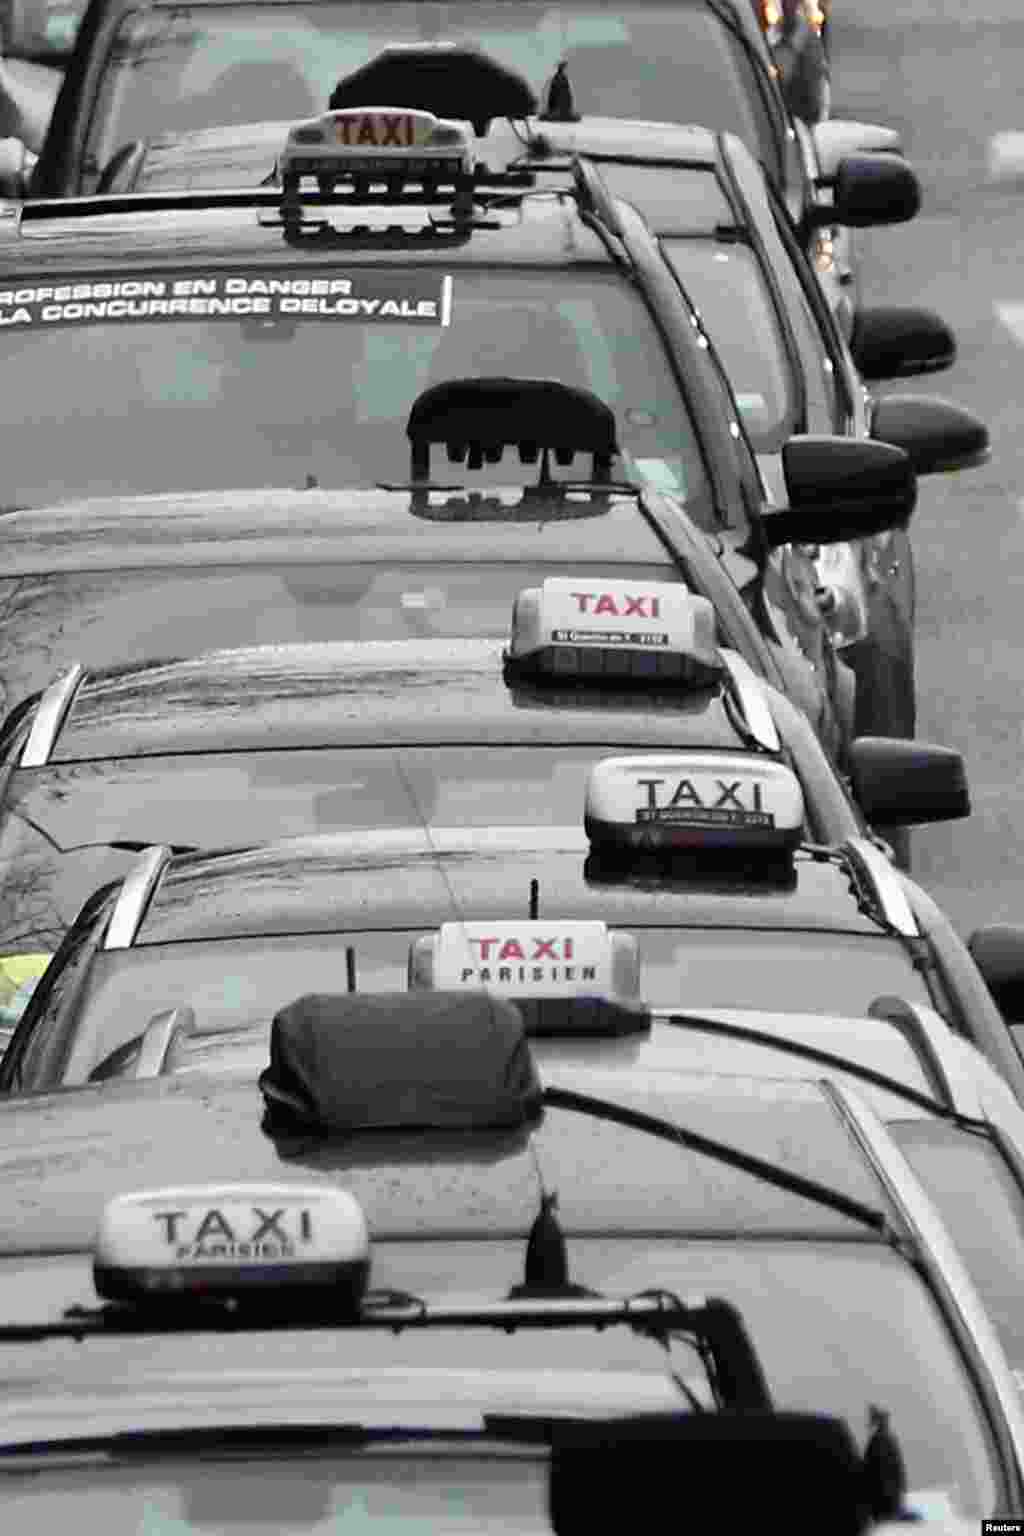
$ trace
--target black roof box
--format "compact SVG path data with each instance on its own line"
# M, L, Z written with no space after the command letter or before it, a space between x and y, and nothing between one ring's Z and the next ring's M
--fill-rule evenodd
M259 1079L267 1110L266 1129L348 1135L373 1130L477 1131L521 1128L541 1118L541 1085L518 1011L512 1004L483 992L437 992L414 994L309 994L279 1010L272 1023L270 1063Z

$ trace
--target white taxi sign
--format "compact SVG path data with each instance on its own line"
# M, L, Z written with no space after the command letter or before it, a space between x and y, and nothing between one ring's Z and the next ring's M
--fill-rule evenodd
M641 850L668 847L692 849L762 848L766 850L792 848L803 838L805 809L801 786L792 771L785 765L753 755L690 752L666 755L646 755L605 759L592 768L586 790L584 826L592 843L616 844Z
M547 578L541 587L525 589L515 598L508 655L513 661L554 655L557 671L571 670L572 654L577 653L579 670L591 670L586 652L605 652L614 670L631 671L639 660L645 673L678 675L680 658L717 673L722 670L717 657L714 608L708 599L690 592L682 583L655 583L594 576L578 578Z
M436 934L424 936L412 945L409 960L409 985L411 989L485 989L512 999L593 996L639 997L639 965L636 942L631 935L609 931L604 921L556 920L516 920L443 924Z
M291 127L279 164L282 177L311 175L333 179L349 175L400 176L408 180L420 176L436 177L471 174L474 162L472 132L457 121L441 119L428 112L398 107L362 107L335 110Z
M351 1194L326 1186L243 1184L172 1188L117 1196L104 1209L94 1248L94 1279L99 1295L119 1299L247 1291L260 1286L335 1287L357 1299L365 1290L369 1264L369 1236L363 1211Z

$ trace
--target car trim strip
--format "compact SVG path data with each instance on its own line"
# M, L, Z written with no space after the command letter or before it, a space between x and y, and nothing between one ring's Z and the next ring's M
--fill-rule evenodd
M993 1325L936 1206L925 1192L885 1125L858 1096L835 1081L823 1080L822 1085L856 1138L878 1179L882 1182L914 1244L930 1290L943 1307L961 1353L989 1419L989 1427L1004 1456L1015 1485L1009 1490L1013 1506L1019 1500L1024 1476L1024 1411L1013 1375Z
M160 1012L152 1017L144 1032L134 1072L135 1079L156 1077L168 1071L168 1063L174 1044L179 1037L190 1034L195 1024L194 1010L187 1006L181 1006Z
M963 1069L962 1062L956 1051L949 1025L935 1010L901 997L887 995L876 998L867 1009L869 1017L893 1023L910 1043L922 1065L947 1104L959 1116L975 1120L984 1119L974 1080Z
M45 689L41 695L30 732L19 762L21 768L34 768L47 766L63 725L85 673L81 663L75 663L69 670Z
M902 937L912 938L920 936L918 926L898 874L886 855L866 836L846 839L841 846L841 852L848 857L864 880L868 883L886 922Z
M719 655L729 674L733 689L751 734L764 749L771 752L781 752L781 745L777 730L760 685L760 680L745 659L738 653L726 648L720 648Z
M164 846L155 846L144 853L135 867L124 879L114 907L103 946L105 951L131 948L133 944L146 909L167 864L173 856L171 848Z

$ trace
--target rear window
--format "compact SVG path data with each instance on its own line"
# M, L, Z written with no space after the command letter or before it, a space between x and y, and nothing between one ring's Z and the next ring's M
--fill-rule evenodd
M4 713L78 660L88 669L143 662L154 656L184 655L256 644L506 636L518 592L569 571L583 579L613 572L618 580L673 581L679 573L634 502L621 500L606 515L528 527L520 534L515 525L492 523L485 529L492 556L509 549L506 564L487 563L479 527L454 524L413 527L404 544L424 539L423 562L323 562L122 570L0 578L0 712ZM545 563L523 559L523 544L543 538ZM452 565L443 557L461 542L474 560ZM404 507L396 512L395 544L413 521ZM339 508L339 534L348 522Z
M374 5L300 0L288 5L210 5L133 11L123 19L110 53L87 144L87 169L94 177L122 145L155 135L275 119L300 119L324 110L337 80L362 66L388 45L444 40L474 45L525 76L540 97L561 59L567 59L579 110L589 114L694 123L734 133L777 160L778 148L753 68L740 45L707 6L675 1L613 8L599 3L522 3L518 0L462 0L441 6L410 0Z
M584 276L565 267L533 272L506 269L287 265L271 269L158 271L98 279L94 276L0 289L1 355L17 382L19 426L5 454L3 503L32 507L84 496L278 486L364 487L409 481L411 464L406 424L413 401L434 383L492 374L550 380L592 391L614 411L623 472L655 481L680 496L703 526L712 527L711 497L693 424L654 320L634 288L616 274ZM489 474L490 484L534 484L539 471L510 450ZM441 448L433 450L434 478L460 483L468 473L447 465ZM574 462L577 478L590 467L579 454Z

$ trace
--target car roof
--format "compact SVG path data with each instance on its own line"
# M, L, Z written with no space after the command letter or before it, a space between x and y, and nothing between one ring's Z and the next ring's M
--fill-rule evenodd
M247 123L230 127L221 126L156 136L147 143L145 155L130 190L153 192L180 188L252 185L269 173L293 123L283 120ZM548 152L557 156L579 154L596 158L618 155L635 157L681 171L700 168L714 169L717 159L716 135L702 126L585 114L577 123L554 123L536 119L529 120ZM480 154L491 168L502 168L522 155L524 145L507 124L496 122L480 145ZM645 212L643 204L624 187L619 194ZM742 147L738 137L732 143Z
M598 267L613 275L618 271L604 242L582 221L574 197L527 196L466 238L398 244L371 238L358 244L302 240L285 242L280 224L271 222L276 198L255 188L250 206L207 209L190 202L188 194L171 198L171 207L147 208L145 194L111 199L88 198L4 204L0 221L0 284L19 275L36 283L59 272L85 274L232 265L241 268L258 265L306 270L343 265L456 267ZM392 207L359 207L360 222L382 233L395 220Z
M471 486L489 499L475 504L469 496L429 496L426 515L416 510L408 493L373 489L295 489L290 487L94 498L10 512L4 516L4 559L0 582L25 575L245 563L316 564L328 557L357 561L479 563L483 561L561 563L570 571L581 562L669 561L667 551L638 509L635 496L614 494L570 502L552 502L545 516L528 522L512 513L522 504L523 487L501 487L498 468L495 483ZM647 489L643 498L671 515L671 503ZM681 536L690 528L681 518L674 519Z
M263 1130L263 1100L254 1082L190 1076L108 1084L7 1102L0 1111L0 1173L6 1197L0 1220L0 1257L46 1251L83 1252L91 1247L104 1203L119 1193L216 1181L333 1182L353 1193L363 1207L376 1244L406 1240L521 1237L524 1245L546 1189L559 1191L559 1219L568 1236L743 1233L869 1237L868 1229L838 1213L647 1134L550 1107L534 1133L372 1133L307 1145L299 1155ZM564 1074L552 1066L545 1080L661 1116L829 1185L879 1210L887 1205L882 1190L822 1084L575 1068Z
M589 743L664 749L685 744L711 749L740 750L745 742L731 718L721 689L677 690L651 695L506 684L502 674L503 640L456 640L428 639L256 646L87 672L75 693L48 759L52 763L170 754L327 746L460 745Z
M884 931L851 894L849 872L840 859L797 853L794 879L757 879L749 872L731 877L715 862L672 883L641 871L633 875L586 861L591 847L581 825L575 827L458 829L330 834L286 840L243 851L176 856L169 861L146 909L138 933L138 946L275 935L382 931L428 933L448 921L507 919L511 892L521 892L524 910L531 879L537 880L545 914L573 920L596 920L633 929L683 927L853 934L876 937Z

